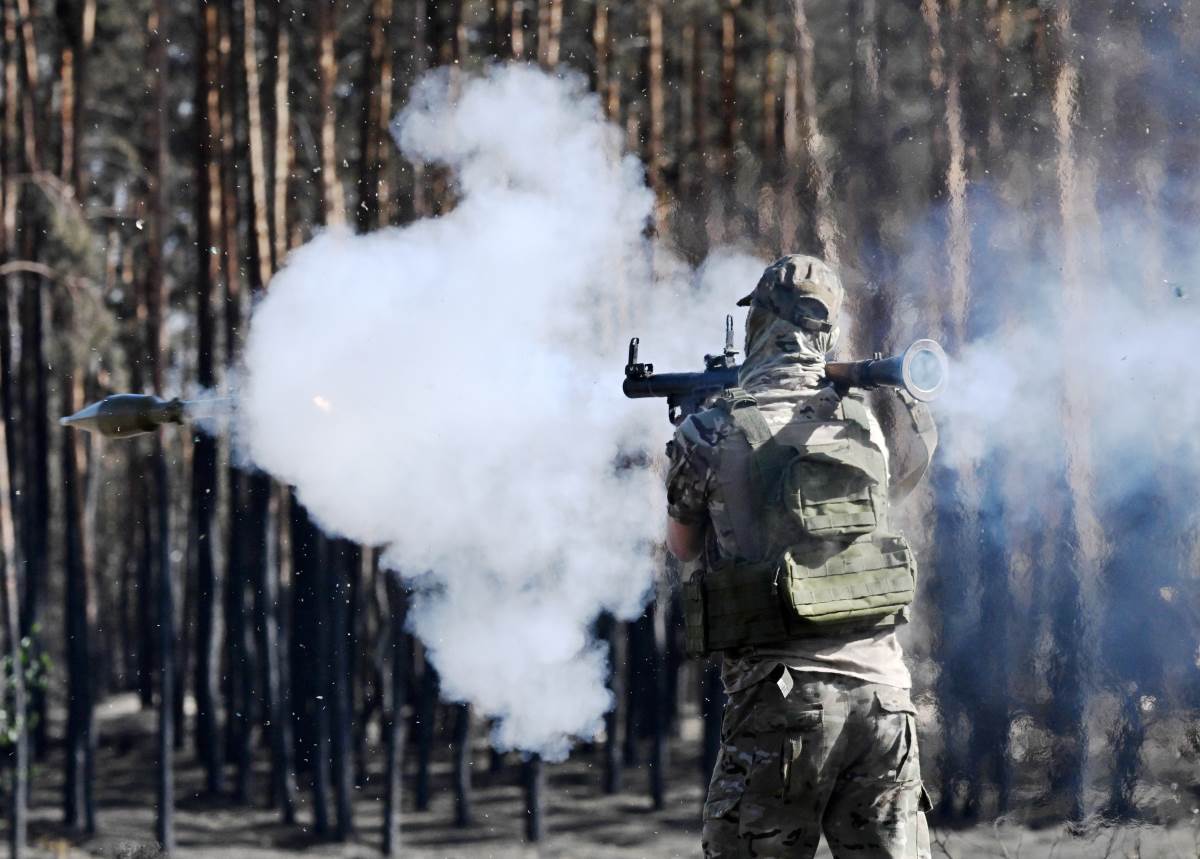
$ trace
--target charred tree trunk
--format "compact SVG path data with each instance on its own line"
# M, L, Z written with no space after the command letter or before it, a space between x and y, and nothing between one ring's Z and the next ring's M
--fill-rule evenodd
M156 435L152 450L154 481L153 505L154 517L150 543L154 549L157 572L157 648L159 655L160 686L159 691L158 779L156 836L165 854L173 854L175 846L174 817L174 703L176 676L174 597L170 537L170 500L169 470L161 437ZM169 151L167 130L168 110L166 87L166 46L169 25L166 0L154 0L147 29L149 34L148 68L152 70L153 109L149 112L148 128L151 145L148 198L149 232L149 257L144 288L146 311L146 349L153 388L161 392L166 360L163 344L163 325L166 298L164 282L164 226L169 212L166 184Z
M644 633L647 647L647 681L644 696L651 745L650 758L648 762L649 775L648 786L651 800L654 810L662 810L665 806L668 755L667 740L667 686L665 656L666 646L668 606L660 587L658 596L643 619L646 626Z
M414 797L416 811L428 811L431 796L430 769L434 736L434 724L440 684L437 672L429 659L428 650L422 649L422 672L414 716L415 728L415 737L417 744L417 768Z
M725 702L725 696L718 659L710 658L705 662L701 676L701 713L703 721L702 751L700 760L702 781L706 797L707 787L715 769L720 749L722 721Z
M452 742L453 750L453 777L455 800L455 825L460 828L468 828L472 823L471 770L471 706L467 703L459 703L454 708L454 728Z
M251 728L253 703L250 693L250 655L245 593L247 582L247 545L249 537L245 515L248 505L245 475L235 465L228 468L230 501L232 512L228 536L225 605L227 627L225 692L226 706L225 740L230 760L235 766L233 793L235 801L242 803L247 801L251 792L252 762Z
M81 464L87 461L83 450L85 439L72 431L61 432L61 482L63 494L63 552L65 587L64 623L67 633L68 693L68 722L65 746L64 824L74 831L89 834L95 831L93 698L94 694L89 615L90 564L86 544L84 482ZM62 121L60 176L81 200L83 193L82 173L77 155L79 140L80 90L84 77L84 68L91 43L95 9L91 1L60 10L64 31L60 80ZM83 385L75 359L71 335L74 331L71 298L60 289L55 293L56 328L64 337L61 362L66 372L60 382L63 414L72 414L81 406Z
M0 569L2 576L6 656L11 666L22 666L20 588L14 518L15 489L12 479L18 459L15 402L12 381L11 323L8 310L10 278L4 276L0 300L0 402L0 431L4 438L4 455L0 463ZM5 0L3 7L4 84L3 187L3 255L6 262L18 255L18 188L9 177L22 171L18 103L14 95L19 88L17 17L12 0ZM26 857L28 820L29 734L25 722L18 723L11 747L5 756L9 777L7 797L9 854L14 859ZM3 676L6 697L13 713L24 714L29 706L24 673L17 670Z
M78 445L82 442L76 431L64 430L61 435L61 477L64 496L63 523L65 588L64 616L67 635L68 693L68 718L66 742L66 776L64 790L64 823L70 830L91 834L95 828L95 813L91 778L94 749L92 669L89 639L88 604L89 575L84 549L83 499ZM63 414L74 414L81 405L82 382L74 376L76 372L69 342L65 344L63 365L67 368L67 376L62 380ZM70 297L60 296L56 300L59 332L72 332Z
M25 589L21 620L21 636L31 640L31 653L38 658L41 651L39 630L44 586L48 571L50 505L49 500L49 412L47 400L47 363L44 350L45 306L44 298L46 291L37 279L27 278L21 298L21 385L24 396L23 410L26 437L22 509L24 514L23 564L25 576ZM31 690L31 739L33 756L40 759L45 754L47 743L46 726L48 722L44 691L38 686ZM39 228L34 222L26 225L26 257L32 259L37 252L30 233Z
M392 67L391 30L394 0L373 0L367 24L369 32L369 62L363 64L361 88L363 95L360 135L359 205L355 208L359 231L365 231L380 225L381 213L386 212L388 205L387 171L386 166L391 147L385 140L386 126L391 118Z
M230 459L226 470L230 511L228 519L225 586L226 654L225 699L225 740L228 758L235 766L232 794L237 802L247 802L252 790L253 762L252 729L255 709L253 643L248 614L247 592L255 577L248 563L251 524L245 515L249 507L246 473ZM241 169L249 160L237 132L242 114L238 94L247 87L242 71L247 51L242 49L243 30L232 6L222 9L221 25L223 30L219 53L220 75L226 96L221 100L222 158L222 204L224 304L224 336L227 366L236 366L244 318L242 276L252 285L260 283L261 269L257 257L259 236L253 210L246 249L241 246L238 225L241 219L238 190L246 180ZM251 207L257 199L251 182Z
M408 697L410 655L408 651L409 641L405 628L407 601L405 590L398 574L389 571L385 573L389 616L388 624L390 668L389 681L389 710L386 728L385 773L383 827L383 854L390 857L399 855L401 840L401 809L403 774L407 733L407 723L404 716L404 707Z
M279 559L271 523L279 521L272 509L272 486L269 476L259 471L249 477L249 496L253 523L251 549L254 570L259 574L255 592L255 609L263 683L265 712L270 745L272 782L271 804L279 809L284 823L292 823L295 819L296 791L292 731L292 718L283 659L283 634L280 614Z
M622 758L619 740L620 728L620 714L625 697L623 693L622 669L624 650L620 624L612 614L604 613L598 622L598 637L608 645L608 685L614 705L605 713L605 739L603 745L603 791L612 796L621 790L622 780Z
M10 310L10 277L2 277L0 283L0 400L5 426L5 453L10 495L8 502L10 515L19 516L17 484L21 456L18 424L17 401L13 388L14 381L12 332L13 326ZM4 98L3 132L0 192L3 201L2 216L3 241L0 250L6 262L18 257L18 215L20 190L10 177L24 172L20 136L20 112L17 98ZM20 86L19 66L17 61L19 49L15 12L11 0L5 0L0 9L3 14L3 68L4 92L16 93ZM20 585L18 567L19 559L13 557L8 560L17 579L16 611L20 612Z
M331 543L318 531L314 530L314 541L317 548L312 554L312 616L315 623L315 665L311 663L304 668L313 671L315 692L312 710L312 731L314 743L312 783L314 811L314 827L318 837L330 836L331 738L331 726L330 709L332 697L331 667L330 603L332 598L330 583L331 567L334 562Z
M625 714L622 754L622 762L625 767L636 767L639 762L638 746L645 721L643 710L644 701L641 694L644 685L645 665L644 667L645 654L644 637L639 627L640 621L625 623L626 653L625 665L626 675L624 687Z
M508 59L511 55L511 0L494 0L491 6L488 29L490 55L499 60Z
M349 654L349 633L353 620L350 616L350 576L357 575L361 560L358 547L346 540L338 540L328 566L330 589L326 603L329 629L329 688L332 696L330 725L333 783L336 807L336 838L340 841L348 840L353 832L353 811L352 800L354 773L351 735L353 674Z
M217 609L219 588L216 569L217 440L208 433L198 433L193 440L192 505L196 593L196 629L194 673L196 752L205 770L205 786L210 796L221 793L223 756L218 720L220 694L218 680L220 657ZM197 383L206 390L215 387L215 329L212 302L214 285L219 276L217 258L210 252L219 229L220 167L212 145L220 136L218 88L216 81L218 25L216 4L201 0L198 54L195 175L196 179L197 275L196 285Z
M21 644L18 591L15 558L16 548L15 531L12 512L8 465L7 458L0 458L0 546L3 581L4 616L7 635L6 649L11 665L18 668L23 665L24 649ZM29 739L25 724L18 724L11 753L9 800L8 841L12 859L21 859L26 855L28 814ZM11 696L12 713L25 714L27 704L24 671L13 670L4 680ZM0 434L6 434L7 421L1 421ZM12 9L5 6L6 18ZM7 365L0 370L8 373Z
M524 761L523 772L525 795L525 839L531 843L539 843L544 837L544 798L545 776L542 758L535 754L530 756Z

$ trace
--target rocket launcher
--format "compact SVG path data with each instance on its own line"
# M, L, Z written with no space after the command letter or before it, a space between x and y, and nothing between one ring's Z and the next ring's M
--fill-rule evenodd
M739 369L734 359L737 353L733 346L733 319L726 316L725 349L720 355L705 355L705 370L698 372L655 373L652 364L638 362L639 338L631 338L622 391L630 398L666 397L671 421L675 424L682 417L700 410L711 396L737 385ZM948 362L942 347L933 339L919 339L898 355L885 357L878 353L871 359L846 362L830 362L826 364L826 376L834 385L844 389L890 387L903 389L917 401L928 402L938 397L944 388L948 373Z

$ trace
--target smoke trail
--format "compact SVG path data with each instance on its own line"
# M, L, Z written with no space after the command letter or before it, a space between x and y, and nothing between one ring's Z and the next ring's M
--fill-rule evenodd
M579 77L555 78L526 66L496 67L483 78L459 78L453 95L444 73L423 78L394 126L397 140L410 159L442 162L457 178L457 206L442 217L360 236L329 229L293 253L254 312L247 348L240 433L254 462L296 486L301 500L326 530L385 547L384 562L407 575L416 588L412 626L429 648L449 698L468 700L500 722L495 742L561 758L572 735L591 735L609 704L603 652L590 640L589 625L601 609L631 618L647 597L664 510L658 476L645 469L619 469L621 452L658 446L667 435L663 404L632 404L619 393L626 337L640 332L657 363L683 365L718 347L722 314L761 270L761 263L732 254L716 258L696 277L654 250L658 282L651 284L644 228L654 205L637 160L620 152L620 137ZM612 285L624 283L639 331L617 330Z

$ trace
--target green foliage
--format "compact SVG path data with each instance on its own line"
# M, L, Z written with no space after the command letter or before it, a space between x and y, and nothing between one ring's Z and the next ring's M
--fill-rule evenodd
M32 718L28 720L21 715L13 712L11 701L16 684L13 654L5 654L0 660L0 675L3 693L0 697L0 749L12 746L17 740L21 731L28 727ZM31 635L21 638L18 658L26 692L33 690L42 690L46 688L53 662L49 654L38 649Z

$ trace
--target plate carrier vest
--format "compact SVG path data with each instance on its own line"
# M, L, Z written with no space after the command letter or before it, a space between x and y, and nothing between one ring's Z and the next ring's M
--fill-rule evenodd
M795 418L773 435L753 396L733 387L716 403L737 429L716 450L715 466L738 553L694 574L684 587L687 650L693 656L746 646L776 644L808 636L827 636L895 625L898 615L914 600L916 564L904 537L887 532L887 465L884 453L871 441L869 415L864 401L853 395L842 396L828 419Z

